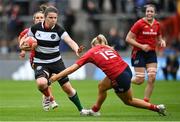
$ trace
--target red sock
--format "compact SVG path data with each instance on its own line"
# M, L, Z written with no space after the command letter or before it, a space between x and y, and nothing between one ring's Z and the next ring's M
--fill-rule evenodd
M50 101L54 101L54 97L52 96L50 96Z
M47 88L41 91L40 89L40 91L47 97L51 96L50 95L48 88L47 86Z
M92 109L94 112L98 112L100 109L100 107L97 107L95 104L92 108Z
M157 111L158 111L158 109L156 105L151 104L148 109L150 110Z
M149 102L149 98L145 98L143 99L145 102Z

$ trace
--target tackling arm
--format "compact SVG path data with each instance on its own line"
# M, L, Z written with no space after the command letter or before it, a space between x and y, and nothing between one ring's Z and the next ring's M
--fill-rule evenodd
M70 74L74 72L81 67L77 64L74 64L64 70L60 72L59 73L52 76L49 80L52 82L54 82Z

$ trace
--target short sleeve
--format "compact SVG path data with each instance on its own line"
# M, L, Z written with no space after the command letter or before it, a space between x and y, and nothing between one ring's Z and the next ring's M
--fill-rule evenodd
M140 25L140 21L138 21L131 27L130 31L136 35L139 33L140 29L139 30Z
M67 35L68 37L69 35L64 28L60 25L56 25L57 31L58 34L61 39L64 40L64 39Z
M21 32L18 37L21 39L22 37L28 33L29 29L30 28L27 28Z
M86 52L80 59L79 59L74 63L79 64L77 65L81 66L85 64L90 62L91 60L91 51Z
M34 36L33 31L32 33L32 28L30 28L27 34L29 36Z

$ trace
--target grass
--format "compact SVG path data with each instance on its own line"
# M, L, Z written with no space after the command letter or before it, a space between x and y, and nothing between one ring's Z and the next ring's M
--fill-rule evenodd
M27 81L0 81L0 122L3 121L90 121L149 121L180 121L180 82L169 81L169 82L164 81L160 81L156 82L154 91L152 96L151 101L156 104L163 103L167 106L168 116L163 117L158 115L157 113L142 109L135 108L124 105L114 93L112 89L108 92L108 96L106 100L101 109L101 117L84 117L80 116L76 108L67 97L65 93L60 89L57 83L53 84L52 89L53 87L53 93L57 102L60 105L58 109L47 112L43 111L41 105L41 95L36 88L35 82ZM73 87L77 89L81 101L85 108L90 108L95 102L97 95L97 86L98 82L94 81L87 80L85 81L72 81ZM134 94L138 98L143 98L144 89L146 84L140 86L132 85Z

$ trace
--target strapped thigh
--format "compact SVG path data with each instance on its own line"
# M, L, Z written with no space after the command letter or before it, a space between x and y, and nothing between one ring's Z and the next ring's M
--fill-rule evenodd
M157 69L158 68L152 67L148 67L147 70L148 76L151 75L156 75Z
M139 72L135 72L136 77L144 78L145 77L145 73Z

